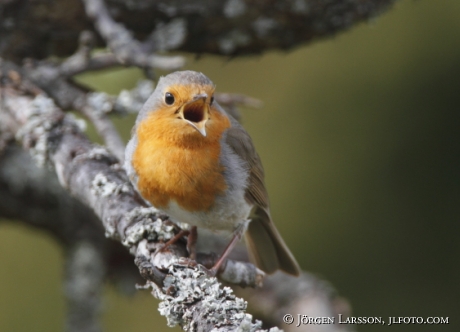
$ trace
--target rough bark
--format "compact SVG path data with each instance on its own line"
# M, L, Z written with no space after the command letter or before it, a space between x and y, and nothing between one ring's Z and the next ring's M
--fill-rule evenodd
M145 48L154 51L164 51L177 50L196 53L208 53L232 56L244 54L258 54L270 49L290 49L320 37L329 36L349 28L354 24L367 20L379 14L393 4L395 0L263 0L256 1L246 0L231 0L221 1L199 0L188 1L184 0L107 0L108 12L119 22L125 25L139 40L146 41ZM42 59L51 55L64 56L70 55L77 49L79 35L84 30L96 31L87 15L81 0L44 0L40 1L20 0L1 0L0 5L0 56L18 62L27 57ZM105 45L103 39L99 37L98 44Z

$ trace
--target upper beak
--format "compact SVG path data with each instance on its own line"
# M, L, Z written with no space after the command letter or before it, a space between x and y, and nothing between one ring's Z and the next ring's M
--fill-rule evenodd
M205 125L209 117L209 106L206 102L208 97L207 94L199 94L194 97L193 100L187 103L182 106L179 112L180 117L193 127L205 137L206 137L206 130Z

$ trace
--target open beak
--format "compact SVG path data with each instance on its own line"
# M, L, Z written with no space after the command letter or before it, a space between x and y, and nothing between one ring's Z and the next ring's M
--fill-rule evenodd
M207 94L201 94L195 96L192 101L188 102L182 106L179 112L180 117L197 130L201 134L206 138L206 130L205 125L209 117L209 107L206 102L207 98Z

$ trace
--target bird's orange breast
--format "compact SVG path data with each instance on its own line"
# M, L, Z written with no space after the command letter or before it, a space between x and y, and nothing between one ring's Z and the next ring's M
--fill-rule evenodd
M158 110L153 112L137 126L138 144L133 155L132 164L138 176L137 186L142 196L152 203L155 207L164 208L168 206L170 200L174 200L183 208L189 211L205 211L211 208L217 196L225 191L227 187L223 174L224 166L220 162L220 139L225 129L230 127L229 119L219 112L213 111L211 119L207 124L207 136L203 137L198 131L188 135L183 134L184 127L179 125L177 121L167 117L164 111Z

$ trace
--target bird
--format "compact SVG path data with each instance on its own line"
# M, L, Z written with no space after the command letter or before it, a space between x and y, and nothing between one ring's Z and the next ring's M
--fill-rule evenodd
M196 235L196 228L204 228L213 231L230 231L234 235L220 258L210 271L215 275L225 259L240 239L244 236L250 260L260 269L269 274L280 270L297 277L300 273L300 267L280 235L270 215L268 194L264 182L264 171L260 158L248 133L241 125L218 104L214 97L215 85L208 77L199 72L187 70L173 72L159 79L155 89L141 109L138 115L125 151L125 169L131 182L143 198L156 208L166 213L173 222L190 224Z

